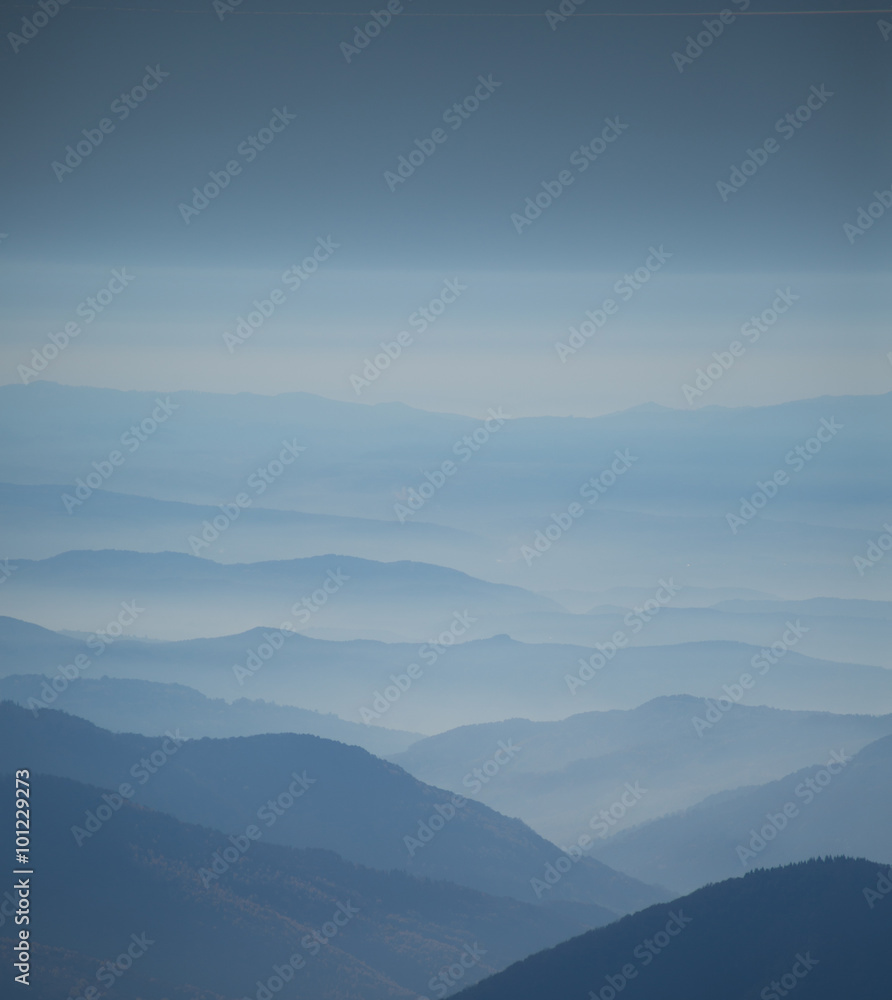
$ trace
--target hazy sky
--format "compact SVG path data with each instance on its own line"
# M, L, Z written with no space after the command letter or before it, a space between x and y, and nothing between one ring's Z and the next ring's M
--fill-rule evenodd
M82 10L72 1L23 45L9 41L29 8L2 12L2 83L17 99L6 108L0 286L6 305L0 351L0 382L20 381L18 369L71 321L82 331L41 374L61 382L135 388L273 392L303 390L365 402L400 400L426 408L476 413L499 403L513 413L599 413L649 401L687 407L682 386L740 336L743 323L773 306L779 289L796 298L695 403L748 404L832 393L882 392L891 389L888 280L891 208L862 233L844 232L879 190L892 189L888 136L889 48L877 15L737 17L698 55L685 39L721 25L716 16L615 18L583 16L617 8L590 0L553 30L537 3L451 5L405 0L407 14L531 12L535 17L397 17L361 50L343 52L371 15L300 16L301 3L244 0L220 20L209 0L153 1L147 7L188 8L195 13ZM413 336L390 366L359 392L349 379L404 330ZM610 298L616 306L604 325L562 362L555 347ZM257 299L276 308L244 342L225 344ZM133 276L92 321L86 302L120 269ZM449 282L461 292L425 330L417 315ZM518 219L545 181L561 193L531 221ZM184 210L200 187L237 163L218 196ZM283 276L321 245L319 269L304 281ZM751 150L764 162L748 176L731 174ZM398 182L393 175L414 149L415 171ZM646 283L623 278L649 266ZM345 5L312 3L315 10L343 10Z

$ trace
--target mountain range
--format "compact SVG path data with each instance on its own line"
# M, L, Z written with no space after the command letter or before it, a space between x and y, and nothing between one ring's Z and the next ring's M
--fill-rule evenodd
M658 819L622 833L596 853L604 861L639 878L655 880L677 892L735 876L754 867L770 867L822 856L842 854L865 857L892 865L892 806L888 792L892 778L892 737L886 735L855 753L853 747L828 751L824 759L771 782L717 794L680 813Z
M40 885L52 887L52 905L33 906L32 935L37 946L32 967L32 987L40 1000L66 1000L89 988L128 1000L196 1000L253 998L286 979L289 991L326 1000L409 1000L428 990L430 982L464 957L466 982L582 929L586 923L549 906L536 906L439 881L420 880L401 872L375 871L346 861L330 850L300 850L189 824L126 800L116 807L96 835L78 842L71 832L103 801L103 789L34 771L31 785L40 798L40 823L34 826L33 851L40 860ZM9 957L16 928L4 914L0 928L0 952ZM10 794L13 782L7 773L0 784Z
M822 763L835 748L852 754L892 732L892 715L848 715L782 710L736 704L725 712L689 695L658 698L632 710L582 713L557 722L533 722L523 719L463 727L420 740L390 758L421 780L456 791L479 786L478 798L507 815L517 815L548 839L562 845L575 843L581 834L597 832L592 853L606 858L617 832L697 804L707 796L778 779L801 768ZM489 777L484 770L500 741L514 740L522 749L509 771ZM837 853L854 853L859 841L853 839L852 849L840 846ZM692 888L669 881L674 888ZM684 837L672 842L685 845Z
M29 746L31 769L119 792L121 784L129 785L134 802L233 835L242 835L251 824L259 827L265 841L303 848L318 847L336 851L347 860L386 871L397 869L428 878L441 879L533 903L544 897L534 884L561 852L518 820L507 818L476 801L423 784L399 768L358 748L313 736L289 733L221 739L193 739L172 729L162 738L110 733L85 721L51 709L35 714L9 701L0 703L0 760L15 761L16 747ZM572 904L572 910L593 924L665 897L666 893L625 876L588 857L546 897Z
M400 752L422 737L418 734L376 726L349 722L332 715L256 699L240 698L230 703L221 698L211 699L182 684L102 677L97 679L83 677L60 692L53 690L51 676L23 674L0 678L0 700L9 700L25 706L45 703L47 692L55 696L49 705L92 722L99 727L115 732L138 733L147 736L160 736L169 728L181 728L194 738L247 736L288 732L314 735L361 747L378 757Z
M423 485L428 496L405 520L454 529L467 540L428 537L433 561L484 578L537 591L584 590L654 586L663 575L685 571L690 586L763 588L768 577L777 596L889 597L892 569L877 563L867 580L852 564L882 528L890 484L887 471L864 473L882 445L881 428L888 424L892 395L825 397L762 407L708 407L688 412L649 405L597 418L475 418L418 411L404 405L343 403L299 393L271 397L183 392L169 395L36 383L0 387L0 417L10 429L0 446L0 458L11 486L72 486L90 476L95 489L208 508L232 503L243 492L251 507L399 524L399 510ZM787 472L786 483L734 531L729 521L777 470ZM563 530L544 551L525 557L539 533L552 532L574 501L585 514L572 522L572 543L562 540ZM156 411L159 397L170 414L132 452L120 439ZM240 560L261 561L269 551L269 538L251 528L237 544ZM153 523L182 546L181 523L161 513ZM276 458L286 444L302 450L286 469ZM225 536L201 553L227 558ZM820 431L827 439L813 456L804 446ZM455 470L440 484L437 471L450 460ZM263 551L247 552L248 536L256 537ZM627 464L622 475L611 471L619 454ZM117 450L125 461L112 467L107 457ZM151 549L169 548L156 531ZM260 469L270 480L249 485ZM121 544L121 533L102 545Z
M65 636L19 620L0 617L0 676L25 673L56 674L82 654L90 663L75 671L76 676L107 676L185 684L212 698L259 698L337 715L343 719L432 735L461 725L493 722L493 717L559 720L584 710L632 709L654 698L684 693L703 699L728 698L728 689L740 704L795 710L870 713L892 712L892 671L885 668L810 659L789 646L782 652L727 642L682 643L677 645L595 649L558 644L517 642L504 635L469 641L442 642L388 643L370 640L332 641L262 627L239 635L169 642ZM452 616L451 636L464 627L463 609ZM739 683L744 674L752 679L746 689ZM104 614L112 620L113 605Z

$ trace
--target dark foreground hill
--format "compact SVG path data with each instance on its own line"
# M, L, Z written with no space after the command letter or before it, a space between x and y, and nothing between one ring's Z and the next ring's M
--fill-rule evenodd
M28 987L20 987L29 1000L97 1000L113 973L106 974L104 983L96 977L97 970L109 960L74 952L35 941L31 949L32 973ZM109 1000L231 1000L218 993L187 985L173 984L141 973L138 963L123 981L119 979L108 992ZM10 968L19 959L13 948L13 938L4 936L0 928L0 964ZM83 995L91 986L97 990L97 997Z
M400 872L380 872L354 865L328 851L296 849L235 838L124 802L105 819L100 835L79 842L72 832L87 809L95 810L101 789L32 771L34 885L31 932L38 946L32 967L32 996L47 1000L81 997L89 985L104 993L109 979L115 984L108 996L125 1000L210 1000L208 993L231 1000L267 998L287 985L285 996L332 1000L414 1000L445 969L466 957L462 979L467 982L578 932L581 924L551 909L493 897L448 883L422 881ZM7 906L0 909L0 950L8 956L16 929ZM12 778L0 776L0 787L11 798Z
M759 870L744 877L710 885L669 904L660 904L533 956L459 994L462 1000L615 1000L772 1000L778 1000L792 992L796 1000L888 1000L890 995L892 915L892 886L887 869L869 861L838 858L809 861L775 869Z

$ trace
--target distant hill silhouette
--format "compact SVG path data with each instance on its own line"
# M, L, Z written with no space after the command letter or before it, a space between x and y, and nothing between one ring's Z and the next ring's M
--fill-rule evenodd
M559 843L574 842L581 833L590 832L589 820L621 798L627 783L639 783L645 793L627 810L622 808L601 831L607 835L693 805L712 794L778 779L807 765L822 763L831 749L843 747L851 753L892 732L892 715L849 715L789 711L737 704L724 713L696 698L681 696L658 698L630 711L588 712L550 723L517 719L463 727L423 739L391 759L420 779L434 785L462 791L464 776L487 761L499 740L514 739L523 749L512 768L481 785L479 798L502 813L519 816L545 836ZM595 851L607 844L598 836Z
M868 857L892 865L892 735L872 742L855 755L853 746L844 748L853 758L828 779L821 764L803 769L770 783L713 796L681 813L650 822L621 834L596 853L611 866L686 892L704 883L734 876L756 866L772 866L824 855L843 854ZM780 829L764 840L759 832L766 825ZM790 803L795 809L788 818L782 811Z
M467 612L476 622L496 614L560 610L556 603L521 587L487 582L459 571L417 561L381 562L338 554L225 565L206 558L180 552L138 552L118 550L73 550L42 560L17 560L15 588L3 596L8 613L38 622L45 610L45 593L53 591L76 629L82 621L99 619L123 600L134 601L142 608L137 632L171 640L289 624L296 632L306 627L365 627L416 642L426 642L451 625L453 614ZM467 626L460 634L474 634Z
M889 470L875 468L892 411L892 393L803 399L770 406L682 408L643 406L594 418L538 417L509 420L413 518L481 536L480 548L494 554L492 579L540 590L576 589L604 591L616 586L655 583L668 566L688 566L691 552L700 552L694 583L703 587L767 588L778 596L836 594L843 578L853 597L875 597L877 581L889 582L887 563L877 567L870 582L852 574L852 555L864 549L879 527L870 511L882 511L892 488ZM236 494L252 470L274 458L285 438L307 447L293 467L254 501L284 510L394 522L394 503L453 454L453 446L480 426L480 419L389 404L369 405L298 393L274 395L174 392L169 399L179 408L146 447L134 452L105 485L116 492L211 507ZM142 420L155 404L157 393L68 386L42 380L0 387L0 418L6 431L0 444L0 461L8 481L20 485L73 484L119 441L122 429ZM830 417L846 428L805 471L745 528L746 542L731 534L726 518L778 462ZM519 550L579 493L581 485L610 466L618 449L626 449L639 460L574 528L572 543L557 544L531 569ZM485 577L478 559L447 543L459 568ZM182 544L181 524L169 527Z
M29 673L52 674L80 653L91 656L83 677L111 676L185 684L212 698L259 698L335 714L348 721L385 725L412 732L435 733L461 726L510 718L557 719L585 711L635 708L655 698L686 694L703 699L724 696L723 685L734 685L743 673L752 673L761 649L741 643L715 641L624 648L596 670L598 651L585 646L518 642L504 635L461 641L434 649L430 644L364 640L334 641L295 634L284 639L279 650L268 656L269 626L232 635L167 642L120 638L96 656L80 638L61 635L16 618L0 617L0 675ZM892 669L817 660L790 650L743 692L740 703L795 710L855 713L892 713ZM392 687L414 662L422 672L404 693ZM589 679L571 689L567 677ZM77 601L73 584L65 600ZM261 662L256 651L262 647L267 658ZM138 635L142 617L130 631Z
M380 756L399 752L421 738L419 734L345 721L332 714L324 714L292 706L245 698L229 703L222 699L209 699L197 691L182 684L102 677L98 679L82 677L58 695L52 706L83 718L112 731L159 735L169 728L181 727L193 737L225 737L287 732L311 734L359 746ZM50 678L43 675L13 675L0 679L0 697L26 706L32 698L39 702Z
M12 557L44 559L76 548L192 552L188 537L221 513L216 505L187 503L117 492L115 479L109 480L109 489L94 490L85 503L74 506L70 515L60 497L73 492L73 482L44 485L22 485L0 482L0 510L5 528L17 545ZM240 512L237 530L225 533L223 540L209 551L213 558L226 563L298 558L341 552L367 559L412 559L439 564L451 552L464 562L473 562L475 549L480 556L481 538L459 530L421 522L349 517L251 506Z

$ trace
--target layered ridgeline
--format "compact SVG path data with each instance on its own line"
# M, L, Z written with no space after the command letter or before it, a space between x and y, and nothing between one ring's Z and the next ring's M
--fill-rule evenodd
M324 1000L415 1000L419 995L442 996L456 982L471 982L523 956L581 931L585 922L549 907L535 906L442 882L420 880L400 872L379 872L346 861L330 851L295 849L188 824L126 800L110 814L97 835L80 841L71 833L107 794L99 788L32 771L35 817L32 851L40 861L39 883L49 895L36 895L31 928L34 945L30 990L38 1000L65 1000L106 994L126 1000L269 1000L273 996L308 996ZM0 954L8 958L16 931L4 907L0 915ZM220 874L205 878L214 857L235 857ZM0 781L7 792L13 785L8 773Z
M582 834L595 834L591 851L599 857L619 831L696 804L709 795L778 779L805 766L823 764L833 749L852 754L892 731L892 716L854 715L790 711L727 704L725 712L709 702L685 696L656 699L634 710L584 713L556 722L533 722L523 719L461 727L420 741L390 758L422 781L459 792L476 786L480 800L506 814L519 816L544 836L560 844L575 844ZM490 760L499 742L511 741L520 748L512 767L494 772ZM687 829L688 836L663 841L662 850L675 843L695 867L704 859L688 849L694 834L693 818ZM855 851L858 841L836 844L837 853L858 853L879 857L874 851ZM648 879L682 889L694 886L656 877L652 872Z
M361 747L378 756L399 753L421 738L418 734L342 720L334 715L256 699L240 698L231 703L221 698L212 699L183 684L105 677L94 679L85 676L57 691L53 686L54 676L23 674L0 678L0 700L9 700L28 707L46 705L86 719L107 730L161 737L169 728L191 733L191 738L249 736L270 733L299 733L318 736ZM56 687L62 686L56 674Z
M347 860L383 870L398 869L430 878L445 879L497 895L511 896L530 903L566 904L577 919L596 925L669 895L584 856L554 885L543 881L563 854L519 820L506 818L476 801L423 784L403 770L360 749L314 736L284 734L222 739L188 739L188 732L171 731L161 738L109 733L81 719L53 710L30 711L7 701L0 703L0 761L14 762L22 746L29 746L29 768L110 789L116 802L126 799L239 837L250 827L258 828L264 841L299 847L322 847L336 851ZM99 796L90 811L82 813L78 841L101 841L106 830L95 818L109 801Z
M651 837L659 847L655 859L678 845L682 864L690 863L696 881L690 883L655 864L643 875L649 854L622 853L626 839L612 840L618 832L695 804L711 795L781 778L808 765L820 766L833 748L849 756L892 730L891 716L853 716L786 711L740 706L706 727L698 726L707 717L709 706L687 696L659 699L629 712L587 713L549 724L520 719L461 728L431 737L346 722L332 716L262 701L210 699L181 684L85 677L67 686L52 704L108 730L159 737L177 727L194 738L242 736L279 732L314 734L391 756L391 760L425 783L475 798L506 815L517 816L543 836L566 847L584 834L594 835L588 852L649 882L664 883L681 892L716 877L734 874L734 869L708 867L709 852L687 852L703 812L693 810L685 834L668 838L654 823ZM41 705L49 679L36 674L0 678L0 697L31 707ZM833 852L884 858L879 843L860 840L867 830L881 831L865 823L841 827L848 839L833 840ZM634 834L646 841L649 826ZM811 853L831 853L827 845Z
M831 750L819 764L796 771L777 781L713 796L680 814L653 821L621 835L597 852L598 858L639 878L653 879L680 892L759 867L777 865L825 855L843 854L866 857L892 865L892 737L887 735L854 754L854 745L845 752Z
M15 586L4 593L4 608L14 615L35 621L64 620L66 628L78 628L86 621L103 621L103 616L125 604L131 609L136 632L166 639L225 634L263 625L288 632L300 631L312 624L315 628L365 630L380 638L391 639L407 635L421 643L449 631L445 644L477 633L481 621L499 615L559 609L553 601L518 587L490 583L451 569L415 562L377 562L336 555L246 564L225 564L185 554L87 550L69 552L41 561L19 560L15 565ZM46 604L48 594L56 601L51 611Z
M30 485L0 483L0 511L9 538L10 558L44 559L73 549L115 549L153 552L168 551L211 556L219 562L245 562L317 556L337 552L371 560L412 560L436 563L450 550L479 569L485 565L480 552L485 540L468 532L415 520L387 520L251 506L238 509L238 516L231 519L232 508L215 504L198 504L116 492L115 478L108 478L108 489L80 489L73 483Z
M429 734L496 718L560 719L587 710L632 709L653 698L684 693L726 704L767 705L782 709L859 713L892 712L892 671L884 668L817 660L789 648L778 652L727 642L686 643L672 646L622 648L609 656L595 648L519 642L503 636L461 642L462 610L430 641L414 643L322 640L273 628L259 628L242 634L172 642L147 642L126 637L140 628L144 615L124 629L113 620L111 635L64 636L25 622L0 617L0 676L27 673L50 675L61 698L69 678L108 676L186 684L209 697L262 699L338 715L342 719ZM99 619L108 625L108 604Z
M892 472L874 469L892 407L891 395L823 398L755 408L675 410L649 405L595 419L468 417L422 412L395 403L370 406L293 393L274 397L177 392L159 401L155 394L34 383L0 387L0 414L9 430L0 444L0 457L11 484L60 486L57 509L64 512L61 489L84 481L87 495L66 517L88 520L95 489L211 508L245 499L247 512L261 507L384 522L427 521L484 539L479 545L426 535L423 552L429 561L534 590L602 591L617 585L655 587L663 575L689 568L690 582L705 587L746 586L784 597L820 594L873 598L889 594L892 569L867 554L882 528ZM201 554L225 559L230 536L245 562L268 558L269 533L238 517ZM149 519L156 534L150 548L186 551L182 522L156 510ZM370 525L359 529L366 557L393 558ZM312 555L308 541L287 541L289 558ZM150 420L142 442L130 430ZM853 566L856 555L867 560L863 576ZM21 521L35 539L36 522Z
M102 492L76 519L59 510L56 488L0 485L0 505L11 574L22 580L23 592L3 609L54 628L83 624L42 606L31 591L43 581L63 580L72 565L89 588L117 603L121 595L107 594L100 585L108 572L119 578L128 550L157 558L131 561L130 584L137 592L152 590L155 576L166 569L173 577L184 576L177 586L201 603L195 632L209 634L290 620L298 630L324 638L424 639L440 621L445 609L410 591L418 584L457 604L474 605L474 637L504 633L526 642L556 642L591 646L608 643L619 632L628 645L659 645L716 639L767 647L793 634L796 651L816 658L889 666L892 608L888 602L818 597L803 601L723 600L734 589L691 586L690 568L646 580L646 586L612 589L599 595L564 589L542 597L530 594L533 576L521 577L519 590L497 590L482 581L496 579L505 560L479 536L465 539L476 560L461 567L474 575L470 580L433 564L423 534L459 532L420 522L400 524L369 521L382 544L367 546L355 530L317 527L313 522L339 519L288 511L248 509L226 535L227 545L213 549L188 543L203 508ZM369 584L393 590L403 613L365 614L347 577L367 596ZM147 606L146 631L157 637L185 635L180 618L164 599L166 620ZM272 521L269 544L253 544L243 516ZM259 591L257 602L239 605L225 589L248 584ZM176 507L179 527L156 527L156 507ZM209 570L207 560L235 565L229 570ZM210 593L219 601L220 613L202 604ZM198 563L175 558L185 554L204 556ZM348 554L354 557L354 574L344 565ZM383 566L370 557L397 562ZM283 581L294 592L277 589ZM98 551L87 557L85 547Z
M717 1000L778 1000L791 994L811 1000L839 1000L842 996L878 1000L889 995L888 941L892 930L892 885L888 870L871 861L836 858L759 871L710 886L668 904L652 907L528 958L459 994L463 1000L544 1000L551 997L639 1000Z
M618 632L629 645L661 645L707 641L731 641L759 647L790 649L813 658L891 666L889 650L892 646L892 602L820 597L798 601L719 600L722 592L684 586L680 575L668 588L635 589L623 596L602 595L602 603L585 609L586 613L537 613L498 620L498 630L524 642L560 642L582 645L606 644ZM571 601L572 597L557 593L554 599Z

